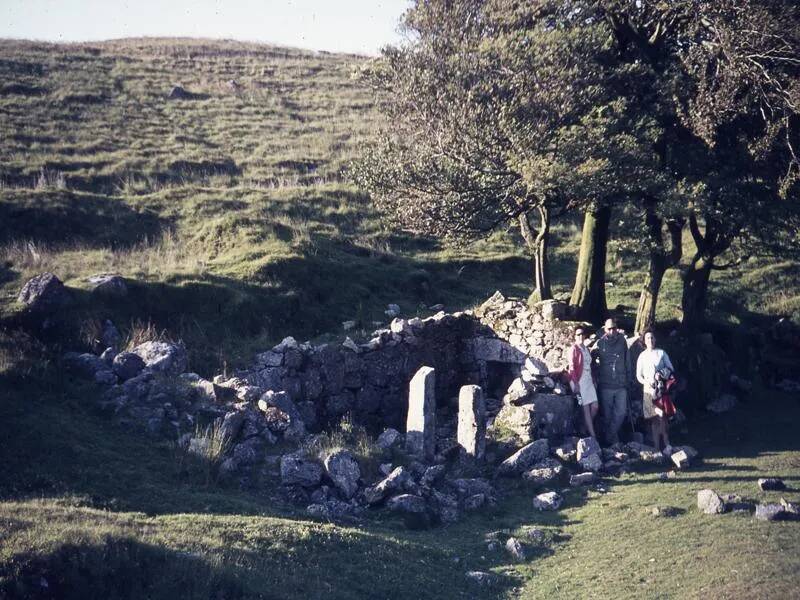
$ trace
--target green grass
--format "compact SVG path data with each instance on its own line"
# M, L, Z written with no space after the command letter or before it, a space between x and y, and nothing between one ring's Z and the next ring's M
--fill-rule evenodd
M457 525L426 531L408 531L394 518L383 515L345 526L314 522L274 494L213 485L182 470L174 447L122 429L92 409L92 391L52 369L31 377L18 370L0 382L0 391L8 400L0 404L0 444L4 450L0 470L0 588L13 597L34 597L43 576L54 598L216 597L235 598L391 598L411 594L421 598L700 598L792 598L798 593L800 522L763 523L743 515L705 516L695 509L696 491L707 487L753 500L800 500L800 447L794 425L800 418L797 398L759 393L731 414L692 421L687 432L674 431L674 442L689 442L702 451L704 462L666 482L658 482L656 472L646 471L605 481L610 493L568 490L563 511L541 514L532 509L533 488L522 482L500 483L502 492L497 510L472 515ZM548 544L529 548L529 560L515 565L503 550L489 551L484 540L490 532L523 537L525 528L544 528ZM465 579L466 570L486 570L496 576L493 588L478 591ZM785 478L789 491L761 493L755 481L765 475ZM648 511L655 505L680 509L674 518L654 518Z

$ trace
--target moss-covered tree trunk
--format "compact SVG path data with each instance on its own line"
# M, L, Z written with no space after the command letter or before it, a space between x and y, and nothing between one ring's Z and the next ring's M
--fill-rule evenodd
M611 209L608 205L594 206L587 210L584 221L578 267L575 283L570 301L574 316L579 319L598 321L604 317L607 311L605 292L605 271Z
M550 224L549 210L545 207L537 207L539 214L540 223L538 228L534 228L531 224L529 212L519 216L520 230L532 259L533 267L533 291L531 295L533 301L552 299L548 255Z

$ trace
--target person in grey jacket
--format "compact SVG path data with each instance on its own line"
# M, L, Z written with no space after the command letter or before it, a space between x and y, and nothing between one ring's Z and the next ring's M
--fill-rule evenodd
M616 323L613 319L607 319L604 326L605 333L597 342L595 352L598 367L597 376L601 410L603 414L604 435L606 442L610 445L618 442L620 429L627 415L627 389L630 380L627 342L623 334L618 331Z

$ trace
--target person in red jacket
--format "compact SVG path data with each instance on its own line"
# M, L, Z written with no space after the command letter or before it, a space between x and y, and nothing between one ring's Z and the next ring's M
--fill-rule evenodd
M575 329L575 342L571 348L571 355L569 367L570 387L577 396L579 405L582 407L584 419L589 434L592 438L597 438L594 427L594 420L598 414L599 406L591 366L592 362L591 355L585 344L586 332L581 326Z

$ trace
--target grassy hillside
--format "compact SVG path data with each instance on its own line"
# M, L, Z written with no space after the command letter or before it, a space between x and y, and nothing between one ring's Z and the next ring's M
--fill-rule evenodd
M380 109L354 76L363 58L232 42L145 39L80 45L51 45L0 40L0 263L7 270L0 278L0 311L14 313L14 298L26 277L51 269L70 286L84 288L89 274L116 271L135 281L129 301L86 310L78 303L74 323L111 316L123 329L138 321L188 341L195 369L206 373L248 359L253 349L290 334L305 339L340 330L341 321L355 319L370 331L388 302L398 302L406 314L426 314L425 307L439 302L454 310L476 303L496 290L527 296L530 269L513 229L463 249L443 249L435 241L385 229L364 194L346 182L342 171L370 136L380 116ZM752 311L799 314L798 265L786 263L777 265L749 265L745 274L724 273L725 285L715 287L712 309L722 318L736 321ZM609 304L635 308L641 279L641 262L612 248L609 260ZM553 258L555 290L569 291L573 275L579 223L560 223ZM661 317L678 317L680 286L674 271L666 277ZM194 97L181 100L167 99L173 86L181 85ZM742 294L743 283L759 294Z

